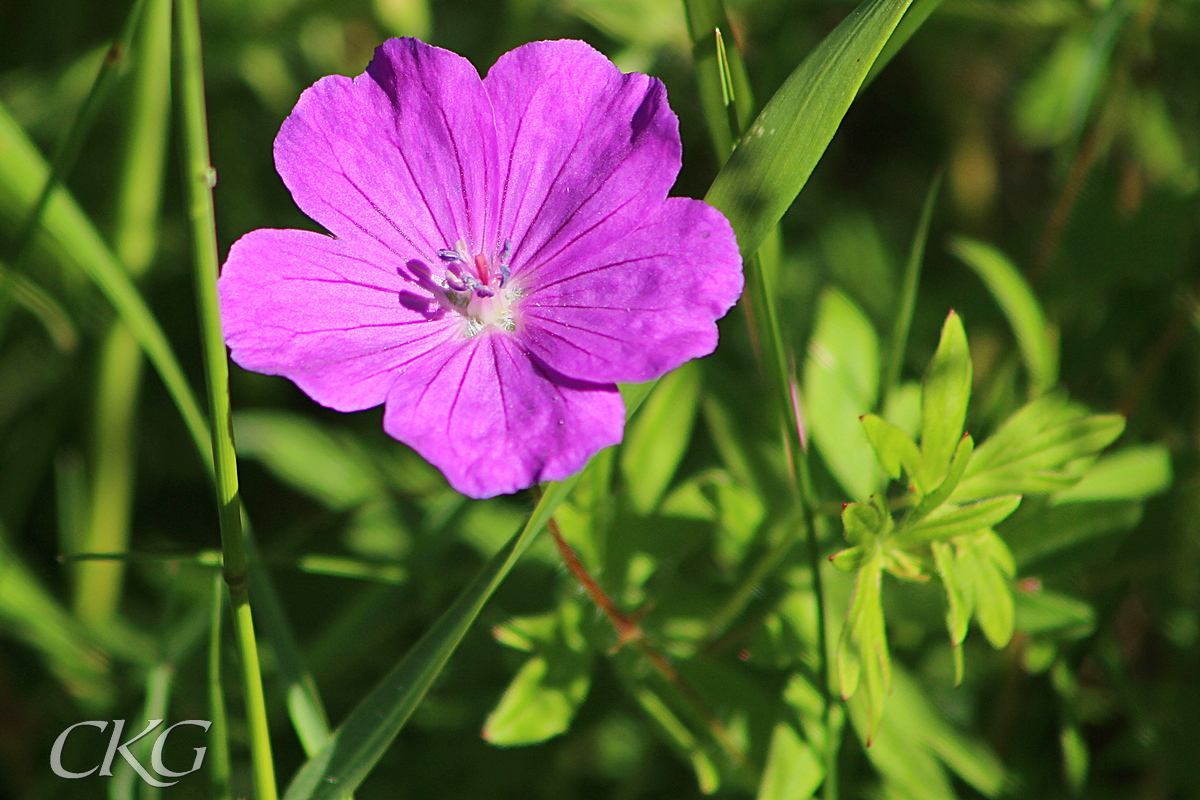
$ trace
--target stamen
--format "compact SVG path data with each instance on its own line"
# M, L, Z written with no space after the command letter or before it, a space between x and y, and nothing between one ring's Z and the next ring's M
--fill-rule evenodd
M462 261L460 254L454 250L446 249L440 249L438 252L438 256L444 261L453 263L457 263Z

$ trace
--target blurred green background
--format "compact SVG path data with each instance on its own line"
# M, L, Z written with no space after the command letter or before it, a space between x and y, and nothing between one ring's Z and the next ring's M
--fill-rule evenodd
M897 585L886 606L893 652L911 680L888 701L899 739L909 725L921 753L864 751L847 732L841 759L843 797L1200 797L1196 743L1200 741L1200 255L1200 2L1187 0L946 0L859 98L798 201L785 217L777 300L794 351L803 354L823 288L839 287L880 335L891 326L905 255L931 178L945 169L902 376L919 378L950 307L964 318L975 366L970 432L988 433L1027 398L1019 352L1004 314L977 276L945 250L952 232L991 241L1017 264L1040 299L1061 352L1061 381L1080 404L1128 417L1122 444L1154 446L1129 474L1144 480L1074 518L1036 519L1029 536L1053 539L1018 575L1028 593L1042 586L1078 603L1044 626L1018 610L1017 638L999 653L974 633L966 644L967 680L955 689L937 592ZM641 694L646 668L628 651L610 655L613 637L543 539L502 587L358 798L658 798L755 796L771 731L789 679L812 632L783 630L806 614L802 553L788 553L754 588L730 633L696 656L705 625L779 536L787 480L778 435L761 409L768 403L743 311L725 320L720 351L670 385L677 394L638 442L669 454L645 475L628 458L607 456L617 486L602 537L573 533L569 508L559 522L627 611L649 602L648 628L748 748L752 777L698 764L695 750ZM67 783L49 773L48 750L62 728L84 719L139 718L148 697L170 700L170 719L206 719L206 645L218 535L210 488L181 420L157 376L132 357L111 357L113 311L72 262L71 250L45 238L14 260L32 199L22 154L0 148L0 492L0 795L36 798L99 797L113 789L98 778ZM244 501L306 663L336 724L438 616L532 507L529 495L473 503L456 495L433 469L380 431L381 410L342 416L317 407L287 381L233 370L232 385ZM701 112L683 6L668 0L256 0L201 3L219 246L257 227L316 227L296 209L273 168L270 143L301 90L326 73L360 74L384 37L409 34L465 55L483 71L503 52L532 39L584 38L626 69L660 76L681 121L685 163L674 193L702 197L719 167ZM128 73L116 81L65 184L125 263L145 262L137 280L195 386L204 385L177 149L167 144L161 222L136 242L121 179L139 150L130 146L137 83ZM129 8L123 1L0 4L0 101L47 159L59 149ZM824 0L739 0L727 6L759 105L853 6ZM492 628L543 613L572 652L583 690L540 732L521 719L478 735L526 656L496 641ZM122 498L128 498L129 562L123 578L55 559L80 550L100 518L123 530ZM277 763L283 782L305 758L281 691L281 655L268 644L263 654ZM247 792L238 688L228 680L235 787ZM827 504L849 499L832 455L814 477ZM125 426L100 387L105 375L127 391ZM99 482L105 458L131 468L131 484ZM210 797L203 773L167 791L180 797ZM823 528L832 552L841 533L834 520ZM938 713L938 723L916 721L914 708ZM830 590L844 608L846 583Z

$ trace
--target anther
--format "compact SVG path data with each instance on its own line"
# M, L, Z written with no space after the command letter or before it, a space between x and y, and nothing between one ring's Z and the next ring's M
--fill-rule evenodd
M446 249L440 249L438 252L438 256L444 261L454 263L461 262L462 259L459 253L454 250Z

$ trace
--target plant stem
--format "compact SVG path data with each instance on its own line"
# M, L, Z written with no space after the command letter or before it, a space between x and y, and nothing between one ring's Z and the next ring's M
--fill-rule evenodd
M634 646L666 681L688 702L704 721L715 739L734 763L743 767L747 761L746 756L729 734L723 723L708 707L692 686L686 682L666 657L647 641L640 626L640 620L646 609L628 616L621 611L598 583L587 571L570 545L562 535L555 520L551 517L546 523L565 565L599 609L609 619L617 633L618 639L613 649L614 653L627 644Z
M177 0L176 11L180 58L180 80L185 176L195 262L197 297L210 407L212 439L225 581L229 589L236 636L240 652L255 792L257 800L276 800L277 792L259 662L248 591L247 566L228 390L228 367L217 294L218 262L212 192L216 177L210 163L205 103L199 17L196 0Z

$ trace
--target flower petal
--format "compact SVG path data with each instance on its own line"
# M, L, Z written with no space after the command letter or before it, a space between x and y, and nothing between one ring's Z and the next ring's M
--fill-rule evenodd
M288 377L317 402L340 411L360 410L382 404L400 366L429 348L454 337L461 324L456 314L446 312L421 285L419 266L403 263L392 251L370 243L345 241L309 231L260 229L243 236L231 249L218 284L224 330L233 360L247 370Z
M476 499L522 490L540 481L562 479L580 470L592 454L621 440L624 422L623 404L615 386L565 379L532 360L510 333L492 330L459 342L454 347L440 347L404 368L388 396L383 426L390 435L408 445L441 470L455 490Z
M712 352L718 343L716 321L736 303L743 286L741 259L732 229L722 214L702 201L672 197L662 204L656 217L618 240L609 240L601 230L580 239L536 272L529 284L524 284L516 313L518 333L532 352L562 374L599 381L642 382L656 378L686 361Z
M496 145L492 109L480 77L469 61L455 54L409 38L389 40L379 47L366 73L355 78L328 76L303 92L290 116L284 122L275 143L276 168L302 211L343 239L373 239L405 258L431 259L439 248L453 248L460 238L479 251L486 231L494 227L490 217L496 205Z
M499 169L501 190L496 236L513 242L512 261L514 275L531 268L576 237L602 223L607 234L616 239L636 224L645 209L652 209L665 198L682 164L677 118L669 108L663 83L643 74L625 74L592 47L580 41L546 41L527 44L500 57L483 81L494 108L499 151L503 156Z

